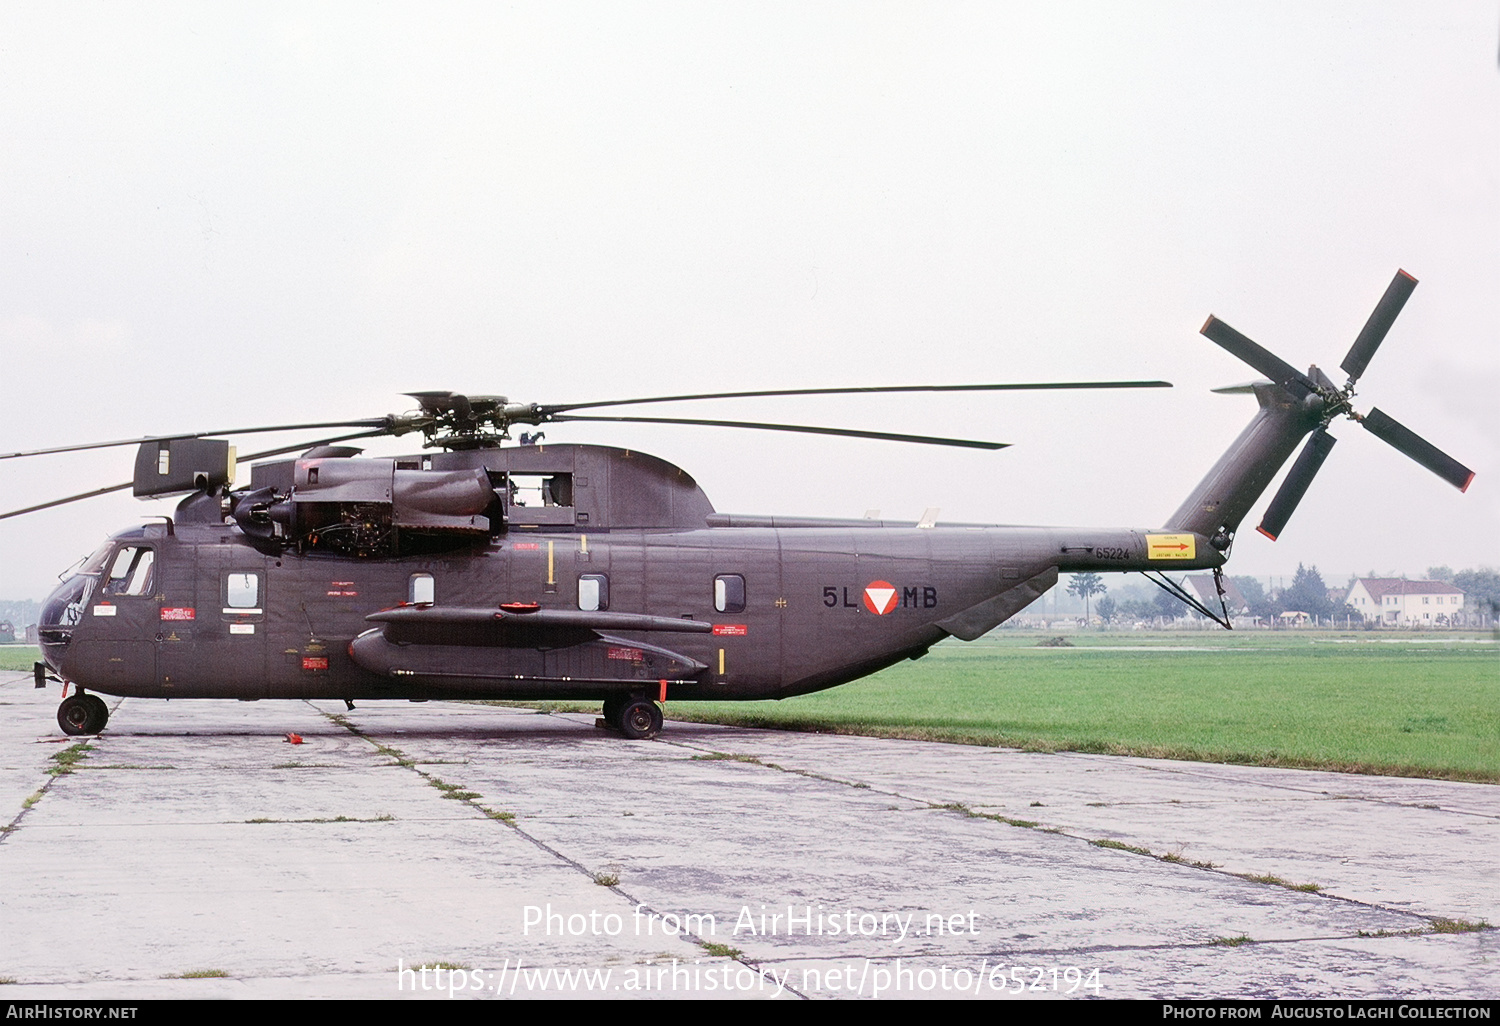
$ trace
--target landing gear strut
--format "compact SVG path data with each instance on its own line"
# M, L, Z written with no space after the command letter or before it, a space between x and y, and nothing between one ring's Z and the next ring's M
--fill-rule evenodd
M620 696L604 700L603 712L605 720L628 739L649 739L660 733L663 723L663 717L660 707L654 702L642 696Z
M109 720L109 710L105 702L97 696L80 692L64 699L59 706L57 720L64 733L71 736L92 735L102 732Z

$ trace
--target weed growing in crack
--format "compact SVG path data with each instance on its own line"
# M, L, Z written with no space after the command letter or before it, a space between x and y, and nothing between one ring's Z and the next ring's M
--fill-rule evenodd
M1118 850L1140 855L1151 856L1152 854L1149 849L1142 847L1129 845L1122 842L1110 839L1096 839L1089 842L1093 846L1109 849Z

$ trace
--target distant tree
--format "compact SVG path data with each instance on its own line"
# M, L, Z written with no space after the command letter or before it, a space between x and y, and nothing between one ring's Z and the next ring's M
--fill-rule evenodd
M1101 620L1104 624L1108 624L1112 622L1117 612L1117 603L1112 597L1107 594L1100 598L1096 606L1099 611Z
M1170 619L1175 619L1183 614L1184 610L1188 608L1183 601L1162 589L1155 597L1153 605L1155 614Z
M1072 575L1071 580L1067 589L1068 593L1083 599L1085 603L1085 623L1089 618L1089 600L1092 595L1105 592L1106 588L1099 574L1095 573L1082 573Z
M1426 572L1426 579L1432 581L1436 581L1448 583L1453 583L1455 574L1451 567L1445 565L1439 566L1429 567Z
M1237 586L1247 604L1251 615L1260 618L1274 617L1279 610L1273 609L1264 587L1258 578L1251 576L1236 576L1229 579Z
M0 620L12 621L16 628L16 634L20 634L26 625L35 624L39 621L40 613L40 604L32 600L0 600Z
M1492 616L1500 616L1500 572L1488 567L1481 567L1476 569L1468 569L1455 573L1451 583L1465 593L1465 606L1469 609Z
M1299 563L1292 585L1281 595L1281 604L1284 611L1299 610L1314 617L1325 618L1334 614L1334 605L1327 596L1328 589L1316 567L1308 568Z

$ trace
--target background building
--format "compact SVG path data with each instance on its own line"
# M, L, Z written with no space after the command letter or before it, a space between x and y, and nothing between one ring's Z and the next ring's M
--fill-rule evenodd
M1346 602L1366 620L1375 620L1387 624L1414 624L1433 625L1450 623L1456 614L1463 612L1465 593L1454 585L1438 581L1415 581L1397 578L1360 578L1351 586Z

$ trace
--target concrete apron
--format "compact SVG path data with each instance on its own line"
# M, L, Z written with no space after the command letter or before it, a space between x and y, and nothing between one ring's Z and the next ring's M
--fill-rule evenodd
M1500 933L1443 931L1500 919L1500 790L1493 786L672 724L658 741L630 742L594 727L594 717L458 704L386 704L115 701L112 725L66 773L49 775L73 744L55 728L56 688L34 693L26 679L0 687L0 952L3 998L644 997L1312 998L1500 996Z

